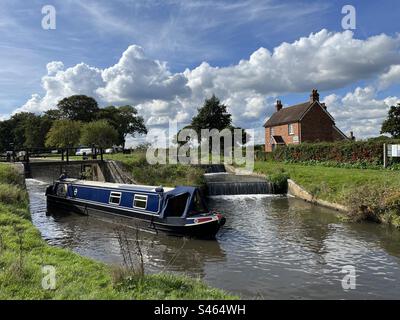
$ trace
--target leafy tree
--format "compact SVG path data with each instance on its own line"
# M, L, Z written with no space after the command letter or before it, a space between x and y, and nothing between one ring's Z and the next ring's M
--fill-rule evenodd
M100 112L98 114L98 118L107 120L118 132L118 139L116 144L121 145L125 150L126 137L129 135L134 136L137 134L147 134L147 129L145 125L143 117L137 115L138 113L135 107L129 105L119 106L121 107L110 106L100 109Z
M81 128L82 124L78 121L64 120L56 120L53 124L46 136L46 141L45 143L46 147L64 148L77 146L79 143L81 132Z
M62 118L63 118L75 121L89 122L95 120L100 109L99 108L96 100L91 97L84 95L74 95L63 99L58 102L57 107L61 114ZM54 116L58 115L54 112L49 115Z
M400 138L400 103L398 103L397 106L391 106L388 112L388 116L386 120L382 123L381 132L382 133L387 133L391 134L393 138Z
M13 115L8 121L10 121L11 125L11 132L13 136L13 143L15 150L19 150L24 148L25 146L26 135L25 134L25 128L26 124L34 118L37 116L33 113L27 112L21 112Z
M51 121L42 121L42 117L28 112L21 112L16 114L15 114L9 119L1 122L0 129L0 147L3 151L12 149L19 150L27 147L31 148L36 147L44 147L44 138L51 125Z
M9 120L4 121L0 122L0 151L4 152L6 151L10 151L14 148L13 144L14 144L13 123Z
M101 147L105 148L113 146L118 140L118 133L116 129L105 120L99 120L97 121L91 122L84 125L82 130L81 143L85 145Z
M62 112L58 109L51 109L44 112L44 117L45 117L53 121L57 120L61 120L63 117L63 116Z
M206 99L203 106L198 109L198 113L192 120L190 127L194 129L199 135L202 129L215 129L222 130L226 128L231 127L232 123L231 115L227 111L227 106L221 104L219 99L214 95L210 99Z
M46 136L50 129L52 125L53 121L45 116L35 116L27 119L24 124L24 131L25 139L24 146L28 148L41 148L45 147Z
M224 129L229 129L233 135L234 129L242 129L232 125L232 118L231 114L227 112L227 106L221 103L219 99L214 95L210 98L205 100L204 105L198 109L198 114L192 118L191 124L183 128L186 129L192 129L196 131L200 139L201 129L216 129L220 131ZM247 142L251 136L244 131L243 130L241 142L243 144ZM221 141L221 151L224 147L224 141ZM180 144L187 143L185 142L177 142ZM210 142L210 152L212 147Z

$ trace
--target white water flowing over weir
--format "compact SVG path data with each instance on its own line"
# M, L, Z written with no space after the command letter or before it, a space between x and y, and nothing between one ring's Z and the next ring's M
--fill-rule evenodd
M237 175L229 173L223 172L219 172L217 173L207 173L204 175L206 182L208 191L208 195L212 196L219 195L232 195L255 194L274 194L274 187L273 183L269 182L265 178L247 175Z
M207 193L209 196L230 195L275 194L274 184L261 177L249 175L238 175L226 172L224 164L212 164L210 165L204 165L205 172L204 176L207 187Z
M399 299L400 267L400 231L373 223L344 223L336 216L336 212L284 195L259 194L255 195L221 195L208 198L208 208L220 211L228 220L214 241L173 237L162 234L156 235L141 231L140 236L145 262L145 271L149 273L170 272L183 274L202 279L211 286L224 289L248 299ZM32 221L49 244L67 248L79 254L110 264L120 264L123 259L115 232L115 224L94 218L75 214L51 216L46 216L46 200L44 195L47 184L33 179L27 179L27 188L29 192ZM356 273L356 289L344 291L341 284L343 277L342 268L349 265L354 266ZM133 230L130 238L135 239L136 235Z

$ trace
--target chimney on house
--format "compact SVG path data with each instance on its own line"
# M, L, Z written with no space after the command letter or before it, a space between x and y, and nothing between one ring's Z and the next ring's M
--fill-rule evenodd
M325 103L321 103L321 105L326 111L327 109L327 107Z
M319 101L319 94L317 90L318 89L312 89L312 91L310 95L310 101L311 103L317 101Z
M355 139L355 135L354 137L353 131L350 131L350 138L349 136L350 140L354 141Z
M277 112L281 110L283 106L282 105L281 100L277 100L276 103L276 110Z

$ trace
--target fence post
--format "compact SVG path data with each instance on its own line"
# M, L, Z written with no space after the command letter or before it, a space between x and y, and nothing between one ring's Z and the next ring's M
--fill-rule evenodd
M383 167L386 168L387 166L387 146L385 142L383 145Z

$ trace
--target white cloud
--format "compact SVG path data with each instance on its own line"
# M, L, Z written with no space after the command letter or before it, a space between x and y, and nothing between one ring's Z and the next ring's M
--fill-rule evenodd
M101 70L83 63L79 63L73 67L63 70L63 63L56 61L54 61L47 64L48 75L47 75L42 78L42 86L45 91L45 95L42 97L37 94L33 94L29 100L21 107L14 111L14 113L22 111L37 112L42 112L55 107L58 101L65 97L76 94L83 94L91 96L97 99L101 98L97 95L96 90L104 84L101 75Z
M171 74L165 62L161 62L157 60L152 60L146 57L142 48L132 44L123 54L118 63L111 67L103 70L102 75L105 85L97 90L98 94L106 101L114 101L119 102L123 101L133 103L139 103L150 99L173 100L175 96L184 96L190 93L190 89L186 86L187 80L185 76L179 73Z
M399 84L400 82L400 65L392 65L386 73L382 74L379 78L379 84L381 88L386 88L393 84Z
M381 35L371 37L364 40L355 39L352 32L348 31L335 33L322 30L290 43L283 43L271 51L265 48L258 49L247 59L227 67L214 67L206 62L201 63L198 67L175 73L171 72L167 63L149 58L141 47L134 45L128 47L116 64L104 69L100 69L83 63L65 69L63 63L59 61L50 62L47 66L48 72L41 80L45 93L43 97L35 94L18 110L38 112L53 108L59 99L74 94L85 94L95 97L101 105L129 103L135 105L144 117L147 125L166 128L169 120L176 120L183 124L187 124L205 98L215 94L227 105L233 116L234 124L247 128L261 128L264 118L273 112L273 101L276 96L294 92L308 92L314 87L325 91L343 87L361 80L373 80L386 71L388 75L382 75L380 81L392 81L397 69L396 65L400 64L400 38ZM362 136L374 134L379 130L379 122L385 114L388 100L376 98L376 91L368 85L342 97L330 95L324 99L346 131L355 127L354 131ZM370 113L365 112L366 105Z
M377 90L370 86L362 88L358 87L352 92L347 93L343 97L334 94L326 96L323 100L326 104L330 113L334 116L338 127L347 134L352 130L357 138L364 138L379 135L382 122L386 118L389 107L400 101L400 97L387 97L380 100L377 96Z

